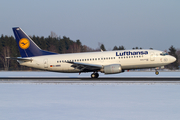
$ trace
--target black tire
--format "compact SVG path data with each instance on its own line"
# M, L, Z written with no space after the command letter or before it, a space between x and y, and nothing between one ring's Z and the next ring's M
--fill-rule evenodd
M91 76L91 78L98 78L99 76L99 74L97 73L92 73Z
M155 74L158 75L160 73L157 71L155 71Z
M96 76L93 72L91 75L91 78L96 78Z
M99 74L97 73L95 73L96 78L100 77L99 76Z

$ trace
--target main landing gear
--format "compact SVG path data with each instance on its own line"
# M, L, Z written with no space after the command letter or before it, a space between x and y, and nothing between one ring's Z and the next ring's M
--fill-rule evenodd
M91 74L91 78L98 78L99 76L98 72L95 72Z

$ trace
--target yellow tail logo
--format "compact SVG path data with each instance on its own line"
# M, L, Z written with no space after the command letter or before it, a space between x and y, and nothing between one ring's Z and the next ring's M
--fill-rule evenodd
M30 44L29 40L26 38L22 38L19 42L19 44L20 48L25 49L29 48Z

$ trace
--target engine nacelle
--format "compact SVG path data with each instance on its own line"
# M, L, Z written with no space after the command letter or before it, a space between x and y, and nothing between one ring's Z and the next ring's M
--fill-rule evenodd
M110 65L104 66L103 72L106 74L112 74L119 73L123 72L120 64L114 64Z

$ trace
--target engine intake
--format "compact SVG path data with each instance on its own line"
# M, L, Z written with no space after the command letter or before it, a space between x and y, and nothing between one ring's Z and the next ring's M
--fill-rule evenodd
M123 72L120 64L114 64L110 65L104 66L103 72L106 74L112 74L119 73Z

